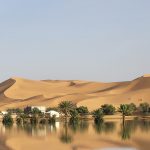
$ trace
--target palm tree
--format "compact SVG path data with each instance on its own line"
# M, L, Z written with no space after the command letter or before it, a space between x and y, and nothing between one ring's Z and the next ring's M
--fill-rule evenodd
M71 110L72 110L77 106L75 104L70 101L62 101L58 106L59 109L62 114L64 114L66 122L67 122L67 118L69 115Z
M103 110L101 109L97 109L93 111L92 114L93 117L96 124L103 121Z
M123 124L125 123L125 116L131 114L133 111L130 106L131 105L125 104L121 104L118 110L121 114L122 112Z

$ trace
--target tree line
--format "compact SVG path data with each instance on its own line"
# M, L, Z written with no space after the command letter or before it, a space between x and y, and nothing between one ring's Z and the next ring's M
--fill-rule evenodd
M126 104L122 104L117 108L110 104L105 104L101 106L97 109L90 112L86 106L81 106L77 107L77 105L71 101L63 101L58 104L58 107L53 107L55 108L50 107L46 109L48 110L45 111L53 110L58 111L61 115L61 117L65 122L76 123L80 120L82 119L86 119L89 115L92 115L93 118L95 123L97 124L103 121L103 117L106 115L113 115L118 112L120 112L122 115L123 123L124 121L126 116L129 116L134 114L139 115L149 115L150 113L150 105L147 103L142 103L137 107L134 103ZM54 114L51 118L51 116L45 116L47 115L43 113L37 108L33 108L32 110L27 107L24 110L19 108L13 109L9 109L7 110L8 114L4 115L2 120L3 124L8 125L14 124L13 123L12 114L15 113L16 113L17 117L16 118L16 123L19 124L23 124L28 123L35 124L39 123L42 124L51 123L55 123L56 121L56 117Z

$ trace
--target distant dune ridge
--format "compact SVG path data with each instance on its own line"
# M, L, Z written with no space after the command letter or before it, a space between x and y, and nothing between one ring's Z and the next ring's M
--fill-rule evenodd
M97 108L101 106L100 105L108 103L108 104L112 104L117 107L122 103L130 103L132 102L138 105L143 102L150 102L150 75L145 75L132 81L120 82L105 83L74 80L43 80L39 81L13 77L1 83L0 84L0 110L5 110L9 108L13 108L24 107L34 105L44 106L49 107L53 107L58 105L58 103L64 100L69 100L75 102L79 106L83 105L88 107L90 111Z

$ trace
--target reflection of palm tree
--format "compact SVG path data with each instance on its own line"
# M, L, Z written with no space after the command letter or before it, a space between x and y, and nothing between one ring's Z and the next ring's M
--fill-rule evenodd
M135 132L136 128L136 123L133 121L126 121L126 122L122 124L121 130L120 135L121 133L122 140L127 140L131 138L131 134L133 134Z
M123 123L121 134L122 140L127 140L131 138L129 137L131 137L129 128L124 124Z
M68 144L72 142L73 138L72 137L69 133L68 131L68 127L67 123L65 123L64 130L61 135L60 138L60 140L64 143Z

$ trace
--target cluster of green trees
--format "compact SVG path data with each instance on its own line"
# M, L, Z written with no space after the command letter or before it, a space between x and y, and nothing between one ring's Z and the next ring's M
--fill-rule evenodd
M113 105L107 104L102 105L100 108L99 108L91 112L89 112L88 108L84 106L77 107L72 101L63 101L59 103L58 107L52 108L47 108L47 111L51 110L55 110L60 112L65 120L65 122L68 122L68 118L71 123L76 123L80 120L78 119L83 119L87 117L88 115L92 115L93 118L95 123L99 123L103 121L104 114L105 115L113 115L117 112L120 112L122 115L123 121L125 120L125 116L133 115L133 113L138 112L141 114L147 115L150 114L150 105L147 103L141 103L137 108L136 105L134 103L126 104L121 104L119 108L117 110ZM16 109L9 109L7 110L8 114L3 116L3 124L13 124L13 120L11 116L12 113L16 113L17 114L16 121L17 124L23 124L29 122L32 124L36 124L39 123L44 124L48 122L49 123L53 123L56 121L56 117L55 116L51 117L49 116L47 120L46 117L38 108L34 108L32 109L29 107L27 107L23 110L18 108ZM40 117L40 121L39 119Z
M46 117L44 113L43 113L37 108L33 108L32 110L28 107L27 107L23 110L16 108L18 109L9 109L7 112L9 113L5 115L4 114L2 122L4 125L8 125L9 126L13 124L14 122L13 117L12 119L12 114L15 113L17 114L16 119L16 124L19 125L27 124L29 123L35 125L39 123L39 124L43 124L50 123L48 124L55 123L56 119L55 115L51 117L51 116Z
M142 103L139 105L139 109L141 113L145 114L149 114L150 112L150 105L147 103Z
M61 114L64 115L66 123L68 121L68 117L70 117L70 121L75 122L77 122L79 118L81 118L86 117L89 113L88 108L83 106L77 107L76 104L72 103L74 102L68 101L63 101L58 105L58 109Z
M141 103L138 108L134 103L126 104L121 104L119 108L117 110L113 105L107 104L102 105L100 108L99 108L91 112L91 113L89 112L87 107L82 106L78 107L70 101L64 101L60 103L58 108L61 113L65 116L66 122L67 120L67 119L70 115L70 121L75 122L77 122L80 116L81 118L89 114L93 116L94 120L95 123L99 123L103 121L104 114L105 115L113 115L117 112L120 112L122 115L123 121L124 123L125 117L126 116L132 115L136 112L140 112L140 114L149 114L150 112L150 107L148 103Z

